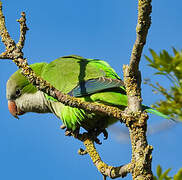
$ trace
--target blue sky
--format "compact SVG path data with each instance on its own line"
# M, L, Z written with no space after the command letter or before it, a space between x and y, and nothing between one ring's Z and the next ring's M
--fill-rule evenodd
M135 31L137 16L136 1L104 0L54 0L50 1L36 0L26 1L24 0L8 1L3 0L3 8L6 19L8 30L12 37L17 41L19 37L19 27L16 21L20 16L21 11L25 11L27 15L27 22L29 29L24 49L24 53L30 63L45 61L49 62L61 56L72 54L77 54L89 58L99 58L107 61L118 73L122 78L122 64L128 64L132 48L136 35ZM8 111L5 93L6 82L9 77L17 68L13 62L2 60L0 68L0 94L1 98L0 105L1 109L0 132L0 179L7 180L14 179L25 180L53 180L64 179L68 180L77 179L82 180L86 179L90 180L102 178L88 156L79 156L76 151L84 145L70 137L65 137L63 131L59 129L60 121L54 116L50 114L44 115L29 113L21 117L19 121L13 118ZM170 53L173 46L178 49L182 49L182 15L181 10L182 2L176 0L170 1L161 0L159 1L153 1L152 24L148 35L147 42L143 54L149 55L149 48L152 48L158 52L163 49L167 49ZM153 171L159 163L165 169L171 167L172 169L171 174L173 174L180 168L182 163L181 154L181 139L182 125L178 124L167 130L148 136L149 143L154 146L153 157ZM97 147L104 161L111 165L121 165L129 162L131 157L131 147L129 141L121 141L122 137L118 138L120 134L116 133L114 128L109 128L109 140L103 141L103 145ZM160 81L164 86L168 87L170 83L160 77L153 76L154 70L147 66L147 62L142 55L142 60L140 66L142 72L143 78L150 78L155 81ZM143 85L142 93L145 104L149 105L162 98L158 95L154 95L151 90L147 85ZM164 120L152 115L148 123L156 129L156 124L160 123ZM1 43L0 47L1 52L5 49ZM118 123L115 127L123 129ZM129 175L126 179L132 179Z

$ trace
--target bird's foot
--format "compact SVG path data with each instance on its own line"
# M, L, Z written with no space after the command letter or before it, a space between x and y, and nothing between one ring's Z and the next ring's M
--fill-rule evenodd
M65 136L72 136L72 131L68 129L66 129L65 132Z
M73 131L67 128L66 127L65 125L61 125L60 128L62 129L66 129L65 132L65 136L72 136L78 139L83 139L83 135L85 138L85 135L93 140L94 142L98 144L102 144L101 142L98 138L98 137L102 132L104 136L104 139L105 141L108 137L108 133L106 129L98 128L97 128L90 130L86 133L81 134L79 133L80 131L80 127L77 127L76 130Z
M73 131L71 131L71 135L75 138L76 138L80 135L79 131L80 133L80 127L78 127Z
M65 125L61 125L60 128L64 130L65 129L66 129L65 132L65 136L72 136L76 138L78 137L80 129L80 127L76 128L77 129L73 131L67 128L66 127Z
M79 132L76 138L82 141L84 141L89 138L90 139L94 141L95 143L100 145L102 144L100 140L99 140L97 136L102 133L103 133L105 141L108 137L108 131L107 133L106 129L101 129L103 130L99 129L94 129L96 130L91 130L87 132L82 133L84 134L79 134ZM87 150L85 150L81 148L78 150L78 154L80 155L84 155L88 153Z
M88 133L97 144L102 144L100 140L98 138L98 134L99 136L102 132L104 136L104 140L106 140L108 137L108 133L106 129L100 129L96 128L96 129L88 131Z

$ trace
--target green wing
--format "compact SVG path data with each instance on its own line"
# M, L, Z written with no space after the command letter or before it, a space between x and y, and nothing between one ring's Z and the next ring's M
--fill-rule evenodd
M122 80L114 79L104 77L100 77L95 79L90 79L86 81L83 81L77 85L74 89L71 90L68 94L75 97L80 97L85 96L102 91L107 89L116 88L122 87L125 93L124 84Z
M48 64L44 70L41 76L45 79L47 80L54 86L61 91L65 93L68 93L80 83L87 80L102 77L107 77L115 79L120 79L119 77L111 67L105 62L101 60L93 59L94 60L88 59L84 59L83 57L77 56L66 56L57 59Z
M83 101L100 103L104 104L119 107L122 111L128 105L128 101L123 83L119 77L113 69L104 61L96 59L86 59L82 57L73 55L71 56L66 56L55 60L46 66L45 66L44 70L41 75L44 79L48 81L55 87L62 92L67 93L71 95L79 98ZM56 102L53 98L46 95L47 100L55 101L53 104L53 108L57 116L61 118L64 123L67 127L69 129L75 130L78 126L81 126L88 130L100 126L104 128L113 123L117 121L116 119L100 116L102 115L96 115L93 113L86 113L84 110L63 105L62 103ZM142 105L146 111L159 116L169 119L167 116L147 106Z
M62 92L67 93L71 92L73 89L83 82L88 82L92 79L97 79L101 77L116 79L119 81L121 81L119 77L113 69L104 61L96 59L86 59L82 57L73 55L74 56L66 56L55 60L46 66L41 76ZM122 107L127 105L127 98L123 89L118 86L112 85L112 87L106 91L101 91L108 88L103 88L103 80L101 84L100 82L95 83L96 89L92 88L92 94L86 93L80 97L83 101L95 102L113 105ZM59 117L61 118L68 128L74 130L80 124L88 129L90 128L94 128L95 124L100 121L100 117L96 117L93 113L89 114L82 110L62 105L60 102L55 105L60 107L54 107L56 110ZM54 100L50 97L46 96L48 100ZM109 122L107 120L107 124L103 126L108 126Z

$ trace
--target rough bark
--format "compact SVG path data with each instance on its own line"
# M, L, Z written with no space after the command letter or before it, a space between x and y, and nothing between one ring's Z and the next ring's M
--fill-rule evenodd
M133 121L128 124L130 134L132 149L132 159L131 161L135 166L132 171L132 175L133 179L138 180L152 180L153 178L151 168L152 154L151 156L152 150L152 146L148 145L146 136L147 122L148 117L146 113L142 112L142 108L141 103L142 103L141 90L140 85L141 87L141 74L139 71L139 64L143 48L146 42L146 38L148 33L148 30L151 24L151 19L150 15L152 10L151 0L138 0L138 20L136 30L137 35L136 40L134 44L130 60L129 66L127 65L123 66L124 76L124 81L128 98L128 107L127 109L129 113L133 115Z

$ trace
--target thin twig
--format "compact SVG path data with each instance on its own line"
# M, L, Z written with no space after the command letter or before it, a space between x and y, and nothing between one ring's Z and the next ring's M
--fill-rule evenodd
M1 28L0 31L0 35L2 39L2 43L3 42L5 46L8 51L10 50L14 50L15 46L15 43L11 38L9 34L5 25L5 18L2 12L2 3L0 0L0 20L1 18L0 24Z
M16 45L16 47L20 49L21 51L23 49L25 41L25 38L27 30L29 30L26 24L26 16L25 12L22 12L21 14L21 18L16 21L19 22L20 26L20 36L19 41Z
M137 36L133 48L131 55L129 67L130 67L130 73L137 75L139 67L139 63L140 61L143 48L146 42L146 38L148 33L148 29L150 28L151 22L151 17L150 15L152 11L151 0L138 0L138 21L136 29Z

